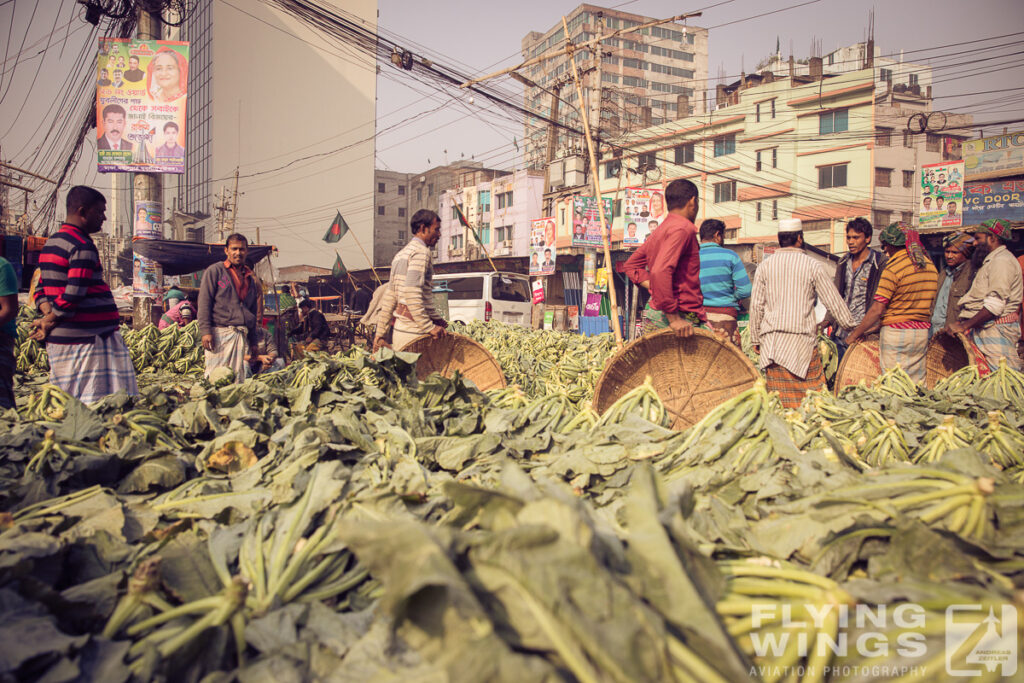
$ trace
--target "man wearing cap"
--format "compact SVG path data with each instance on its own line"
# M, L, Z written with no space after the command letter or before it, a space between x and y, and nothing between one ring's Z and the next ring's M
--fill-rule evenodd
M944 254L946 265L939 274L937 294L933 308L931 322L931 330L932 334L958 320L961 308L958 301L969 291L977 270L970 258L974 248L974 238L963 232L955 232L943 238Z
M991 368L995 368L1002 358L1011 369L1021 370L1021 362L1015 349L1020 335L1019 309L1024 297L1024 282L1020 265L1004 244L1012 239L1009 222L999 219L991 219L981 224L974 234L978 256L985 256L969 291L960 300L959 320L947 327L950 333L971 333L974 342L981 351Z
M700 282L700 249L694 222L699 204L697 187L689 180L677 179L668 184L665 193L669 214L625 263L625 272L633 282L650 291L651 296L644 313L644 334L669 327L680 337L690 337L694 326L706 321Z
M766 259L755 271L750 311L750 336L755 352L760 355L760 367L764 371L768 390L778 392L783 407L794 408L799 406L807 391L821 389L825 384L822 362L816 344L817 333L814 306L817 297L839 325L847 329L857 324L823 264L804 253L802 222L798 219L784 219L779 222L778 238L780 249Z
M163 298L165 310L158 323L158 329L162 330L172 325L183 327L195 319L195 311L192 305L181 290L173 288L165 293Z
M880 241L888 257L871 305L860 324L846 339L850 346L881 321L880 346L881 369L885 371L898 365L916 382L923 384L925 380L925 358L930 335L932 308L936 297L938 273L919 240L918 233L902 223L892 223L880 234Z

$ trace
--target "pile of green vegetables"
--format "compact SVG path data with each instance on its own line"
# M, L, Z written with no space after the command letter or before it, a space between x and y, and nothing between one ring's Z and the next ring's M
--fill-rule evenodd
M930 391L914 386L899 369L839 395L809 394L799 410L785 411L761 383L719 407L685 433L668 430L669 417L649 384L640 385L599 417L578 394L580 381L480 392L458 377L415 380L414 356L384 350L375 358L358 349L341 356L313 355L285 369L237 384L155 372L140 373L141 396L114 395L87 407L35 375L19 376L18 409L0 413L0 645L0 675L16 680L185 680L234 681L397 678L438 680L729 681L944 680L947 663L970 668L973 646L990 645L980 628L949 654L943 620L950 604L1015 609L1024 625L1024 376L1004 367L986 378L964 370ZM555 335L559 350L531 352L509 336L504 354L522 366L580 352ZM912 625L840 619L840 609L883 610L918 609ZM834 652L827 644L864 637L873 645ZM978 667L980 680L1003 680L1000 668ZM921 645L911 655L896 646L909 636ZM789 633L794 638L766 651L764 641Z

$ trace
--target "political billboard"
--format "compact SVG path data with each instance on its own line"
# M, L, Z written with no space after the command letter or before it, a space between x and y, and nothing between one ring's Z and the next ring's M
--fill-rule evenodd
M921 166L920 174L921 186L921 197L918 209L918 221L920 229L949 228L957 228L963 226L964 161L951 161Z
M623 213L624 217L623 246L642 244L650 233L657 227L667 214L664 196L661 191L647 188L627 188L625 191Z
M97 128L97 160L99 172L184 173L189 46L188 42L100 38L97 68L96 114Z
M556 248L555 243L556 237L555 218L542 218L531 221L529 275L555 275Z
M572 246L595 247L603 243L601 232L601 224L598 206L603 205L606 224L610 231L612 220L612 199L603 197L600 205L596 197L582 196L575 196L573 200Z

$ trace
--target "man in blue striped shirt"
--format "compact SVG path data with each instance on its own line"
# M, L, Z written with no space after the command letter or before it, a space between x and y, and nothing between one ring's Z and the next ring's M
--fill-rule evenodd
M752 289L750 279L740 258L732 251L724 247L725 224L721 220L707 219L700 225L700 282L708 324L711 328L723 333L739 347L738 321L740 307L747 308Z

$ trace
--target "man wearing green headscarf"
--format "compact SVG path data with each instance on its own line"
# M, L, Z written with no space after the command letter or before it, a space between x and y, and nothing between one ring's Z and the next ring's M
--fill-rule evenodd
M847 342L851 345L880 322L882 326L880 334L880 361L883 372L899 364L914 381L923 384L925 380L925 357L930 334L932 309L936 296L938 273L922 245L916 231L901 223L893 223L882 232L879 239L888 258L874 296L874 301L860 324L848 337Z
M1021 335L1019 310L1024 296L1024 281L1020 265L1005 245L1012 237L1009 222L999 219L991 219L981 224L975 232L976 251L985 257L969 291L960 300L960 319L947 327L948 332L970 334L991 368L995 368L1002 359L1011 369L1022 370L1021 361L1016 352L1016 345Z

